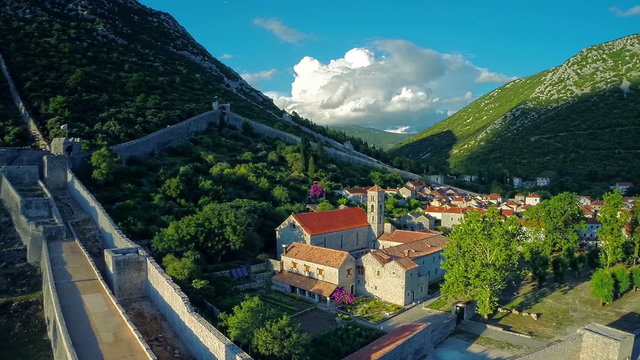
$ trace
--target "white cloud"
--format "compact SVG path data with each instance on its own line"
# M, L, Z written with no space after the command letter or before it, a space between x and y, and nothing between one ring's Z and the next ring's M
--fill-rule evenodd
M405 132L421 130L465 106L475 98L474 91L488 83L501 83L515 79L474 65L460 54L442 54L434 50L422 48L403 40L376 41L371 48L352 48L341 58L331 60L326 64L310 56L303 57L294 67L295 78L291 86L291 94L268 93L278 105L290 112L294 111L321 124L356 124L384 129L401 129Z
M251 84L254 84L262 80L268 80L272 78L277 72L277 70L275 69L269 69L271 70L266 70L253 73L243 73L239 75L247 82Z
M234 55L232 54L224 54L219 57L222 59L230 59L234 58Z
M398 126L396 127L384 130L385 132L401 134L408 134L412 133L410 130L411 127L409 126Z
M616 16L623 17L627 17L631 16L640 15L640 5L636 5L625 11L617 7L611 7L609 10L615 14Z
M255 25L257 25L271 32L283 41L291 43L296 43L304 39L305 39L309 36L297 30L287 26L277 19L269 19L257 18L253 21Z

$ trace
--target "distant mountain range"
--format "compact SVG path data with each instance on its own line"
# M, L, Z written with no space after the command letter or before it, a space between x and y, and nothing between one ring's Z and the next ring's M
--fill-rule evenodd
M333 126L332 128L338 131L344 132L348 136L358 137L365 141L370 145L373 145L377 148L387 150L391 148L397 144L410 138L414 134L394 133L372 128L357 126Z
M637 34L584 49L561 65L528 77L513 81L483 96L443 121L401 143L392 150L394 154L411 157L439 169L459 173L481 174L487 178L503 179L510 176L535 177L541 175L550 176L562 189L573 190L597 187L604 190L604 185L620 179L640 183L640 35Z

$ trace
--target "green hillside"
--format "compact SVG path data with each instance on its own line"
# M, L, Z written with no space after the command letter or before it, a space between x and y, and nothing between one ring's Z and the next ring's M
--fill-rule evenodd
M515 80L485 95L450 117L402 143L392 150L396 154L422 161L426 165L457 173L473 173L482 175L487 179L503 179L508 176L536 177L543 174L551 177L558 188L577 191L603 189L606 184L619 180L640 182L640 46L640 35L634 35L585 49L559 66L526 78Z
M5 59L18 89L39 126L48 139L64 134L59 125L69 124L69 134L96 142L115 144L134 139L207 110L215 95L223 102L231 102L236 113L286 129L291 127L277 120L270 112L280 115L281 111L266 97L251 87L235 72L218 61L200 45L169 15L146 7L135 1L86 1L20 0L0 3L0 33L12 36L0 36L0 52ZM4 78L0 82L3 90L0 111L5 111L4 93L7 89ZM9 119L0 118L0 135L4 135L2 128L10 123Z
M387 150L399 143L410 138L413 135L407 134L393 133L372 128L357 126L334 126L331 128L344 133L348 136L356 137L362 139L370 145L373 145L377 148Z

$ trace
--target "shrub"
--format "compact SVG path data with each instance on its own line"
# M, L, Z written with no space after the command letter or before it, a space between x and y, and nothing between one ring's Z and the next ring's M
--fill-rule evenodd
M601 301L601 305L613 301L614 294L615 288L615 282L612 276L609 272L604 269L598 269L593 275L591 281L591 294Z
M628 271L623 267L617 267L611 270L612 274L615 281L615 289L619 298L623 294L630 289L631 284L631 280Z

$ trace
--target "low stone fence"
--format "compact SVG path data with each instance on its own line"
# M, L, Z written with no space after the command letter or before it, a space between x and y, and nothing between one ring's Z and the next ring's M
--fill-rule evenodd
M461 329L468 332L476 334L480 334L483 330L490 330L502 332L508 334L530 339L533 337L531 335L507 330L499 326L488 324L478 322L470 320L463 320L460 324Z

